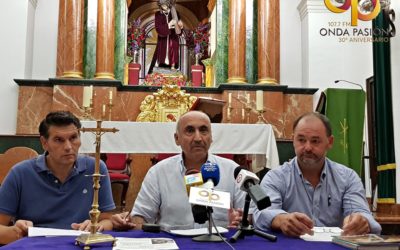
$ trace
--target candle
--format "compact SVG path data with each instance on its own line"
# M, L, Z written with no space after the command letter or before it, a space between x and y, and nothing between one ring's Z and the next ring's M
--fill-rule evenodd
M256 110L261 111L264 109L263 96L263 91L261 90L257 90L256 93Z
M104 119L105 116L106 106L104 103L102 106L102 116Z
M111 105L112 103L112 90L110 90L109 93L109 101Z
M85 107L89 107L90 105L90 101L91 97L90 92L90 87L86 87L86 85L83 89L83 102L82 106Z
M90 99L93 99L93 85L90 85L89 87Z
M231 107L232 99L232 93L229 93L228 96L228 106Z
M245 118L245 110L246 109L242 108L242 120L246 119Z
M247 103L250 104L250 95L251 94L247 93L247 97L246 100L247 98Z

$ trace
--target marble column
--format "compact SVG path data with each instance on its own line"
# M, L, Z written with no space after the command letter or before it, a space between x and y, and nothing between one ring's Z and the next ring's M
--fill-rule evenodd
M115 63L114 68L115 79L120 80L122 83L124 78L125 56L126 49L125 45L127 29L127 15L126 10L127 12L126 0L116 0L115 3L115 54L114 59Z
M247 83L246 78L246 64L245 60L246 52L245 54L246 44L246 0L231 0L229 7L229 43L228 58L229 56L228 65L228 83Z
M114 79L114 42L115 38L114 17L114 0L98 0L97 28L96 53L96 69L95 78L100 79Z
M258 77L258 61L256 60L258 53L257 49L258 35L258 13L257 0L246 0L246 59L246 78L248 83L253 84L257 83Z
M96 71L96 49L97 27L97 11L98 7L97 1L90 1L86 0L85 11L86 15L84 27L85 27L84 56L84 78L89 79L93 79Z
M262 84L276 84L279 82L280 66L280 29L279 6L279 0L258 0L258 74L258 78L257 83Z
M65 25L66 20L66 17L65 8L67 0L60 0L59 2L59 6L58 27L57 48L56 74L56 77L61 77L63 72L64 64L64 46L63 46L65 39L64 34L65 36L65 30L66 24Z
M83 44L84 0L60 0L59 15L59 22L58 26L59 28L58 39L57 72L57 76L68 78L83 78Z
M216 35L217 39L216 46L215 78L216 86L219 86L219 84L227 82L228 74L228 40L229 6L229 0L217 0L216 7Z

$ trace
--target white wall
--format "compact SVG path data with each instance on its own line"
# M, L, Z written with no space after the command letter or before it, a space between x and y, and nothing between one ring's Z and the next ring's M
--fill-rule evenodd
M301 87L302 70L301 41L301 27L300 16L296 8L300 1L301 0L280 0L280 28L281 32L280 37L280 85L287 85L293 87Z
M46 79L55 77L56 73L57 40L58 30L58 24L59 0L39 0L36 10L35 26L34 31L34 41L33 60L32 79Z
M0 0L0 29L2 32L2 37L0 40L0 82L0 134L14 134L16 130L16 119L18 100L18 87L13 80L15 78L24 78L27 58L27 54L26 49L31 47L27 45L27 36L28 10L31 3L27 0L23 1L7 0Z
M371 42L349 42L349 40L342 42L341 38L348 38L354 36L326 35L322 35L321 29L331 29L350 30L353 28L344 24L350 21L350 11L346 13L337 14L330 12L321 0L302 0L298 8L303 20L301 22L302 36L302 62L303 66L302 85L304 87L319 88L319 90L314 96L314 106L316 105L321 92L328 88L357 88L357 86L345 83L335 84L334 81L340 79L351 81L362 85L365 90L365 79L373 75L372 46ZM359 21L357 28L361 29L371 27L371 22L363 22Z

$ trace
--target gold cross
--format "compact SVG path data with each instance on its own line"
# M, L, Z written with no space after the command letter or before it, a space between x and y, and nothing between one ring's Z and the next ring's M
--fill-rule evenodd
M102 128L101 125L102 121L96 121L98 127L94 128L83 128L79 129L83 132L92 132L96 135L96 139L95 144L96 144L95 163L95 170L93 175L93 179L94 185L93 184L94 191L94 195L93 200L92 209L89 214L90 214L91 222L92 222L91 227L91 232L92 234L96 234L97 222L100 212L97 208L98 206L98 192L100 188L100 176L101 178L100 171L100 154L101 136L107 132L112 132L114 133L119 131L118 129L114 128Z
M349 128L347 124L347 120L345 117L343 122L344 123L340 122L341 130L342 128L341 134L343 134L343 138L341 139L341 143L340 143L343 147L343 152L346 153L347 148L348 150L347 137L347 132Z

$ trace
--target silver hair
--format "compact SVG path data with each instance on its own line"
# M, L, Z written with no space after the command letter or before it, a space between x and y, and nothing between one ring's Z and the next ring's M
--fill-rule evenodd
M169 7L171 5L171 1L169 0L159 0L158 3L159 7L160 6L164 4L167 4Z

